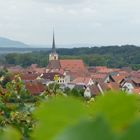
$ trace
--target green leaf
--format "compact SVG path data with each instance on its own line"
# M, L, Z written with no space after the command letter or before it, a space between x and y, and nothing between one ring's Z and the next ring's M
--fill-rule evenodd
M35 140L49 140L53 138L68 126L70 126L76 123L80 120L84 118L88 114L85 108L85 107L81 101L72 98L62 97L57 97L57 98L50 100L42 104L40 108L35 112L35 116L39 121L37 126L32 136L34 139Z
M93 113L93 117L94 115L96 116L100 115L100 116L104 117L115 130L119 130L125 128L130 124L131 124L133 120L137 117L138 111L137 103L136 99L137 100L136 96L132 95L127 95L123 93L109 93L104 96L97 98L97 100L93 106L91 106L91 112Z
M2 140L14 140L12 139L17 140L21 140L21 136L19 132L15 129L11 127L10 127L6 128L6 130L4 132L3 137L2 135Z
M111 131L110 127L107 124L103 119L99 118L95 121L84 121L73 127L66 129L62 134L55 138L55 140L114 140L115 136Z
M137 122L133 123L133 125L132 125L128 128L127 132L124 133L120 140L136 140L140 138L140 121L135 121Z

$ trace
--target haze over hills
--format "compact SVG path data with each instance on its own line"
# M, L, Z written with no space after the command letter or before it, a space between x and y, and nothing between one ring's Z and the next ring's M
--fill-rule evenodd
M45 43L47 44L27 44L23 42L9 39L10 38L0 37L0 48L5 49L10 49L14 48L21 49L33 49L31 48L37 49L35 48L43 50L45 49L50 50L50 49L52 46L51 42L50 44ZM102 47L104 46L87 43L78 43L66 44L62 44L56 43L56 47L57 49L62 48L83 48L88 47L86 48L93 47ZM110 46L120 46L118 45L109 45ZM128 46L132 46L134 45L130 45ZM105 47L109 46L108 45L106 46Z
M87 47L91 47L95 46L95 45L87 43L80 43L66 44L58 44L57 42L56 47L57 48L78 48ZM34 48L51 48L52 46L52 44L31 44L30 46Z
M44 44L33 44L27 45L27 44L22 42L9 39L4 37L0 37L0 48L51 48L51 44L46 44L48 43ZM93 45L86 43L81 44L83 43L76 43L74 44L57 44L57 48L71 48L78 47L76 48L80 47L84 47L93 46Z
M0 38L0 47L3 48L26 48L30 47L30 46L24 43L19 41L15 41L7 38L1 37Z

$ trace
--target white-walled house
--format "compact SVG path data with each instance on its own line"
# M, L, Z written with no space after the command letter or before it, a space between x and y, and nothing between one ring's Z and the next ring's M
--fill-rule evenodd
M95 97L96 96L100 95L104 95L104 93L103 89L99 83L97 83L92 85L91 85L86 88L84 93L84 97L87 98Z
M122 86L122 90L127 92L128 93L132 93L134 88L133 84L131 82L127 82L123 84L125 85Z
M125 91L130 94L133 93L134 93L138 90L140 89L140 79L139 78L135 78L131 77L132 78L128 78L122 81L121 86L122 90Z
M67 74L63 74L56 72L51 72L47 73L43 73L40 77L40 82L41 80L43 84L48 85L52 83L57 82L60 84L65 84L70 83L70 76Z

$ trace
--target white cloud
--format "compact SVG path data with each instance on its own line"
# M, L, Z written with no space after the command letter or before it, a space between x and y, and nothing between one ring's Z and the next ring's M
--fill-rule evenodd
M26 43L51 43L52 35L52 29L55 25L56 35L56 39L58 43L72 43L83 42L99 44L118 44L129 43L140 44L139 38L140 34L140 28L139 30L140 22L139 20L140 10L139 8L140 2L139 0L80 0L20 0L0 0L0 36L4 36L23 41Z
M42 2L56 4L74 4L81 3L87 0L35 0L33 1Z

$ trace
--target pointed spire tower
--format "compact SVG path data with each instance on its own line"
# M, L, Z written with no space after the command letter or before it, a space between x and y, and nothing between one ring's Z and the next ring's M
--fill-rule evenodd
M49 61L54 60L58 60L58 54L56 52L55 39L55 34L53 30L53 40L52 47L52 51L49 56Z
M55 40L55 34L53 30L53 39L52 48L52 52L55 53L56 53Z

